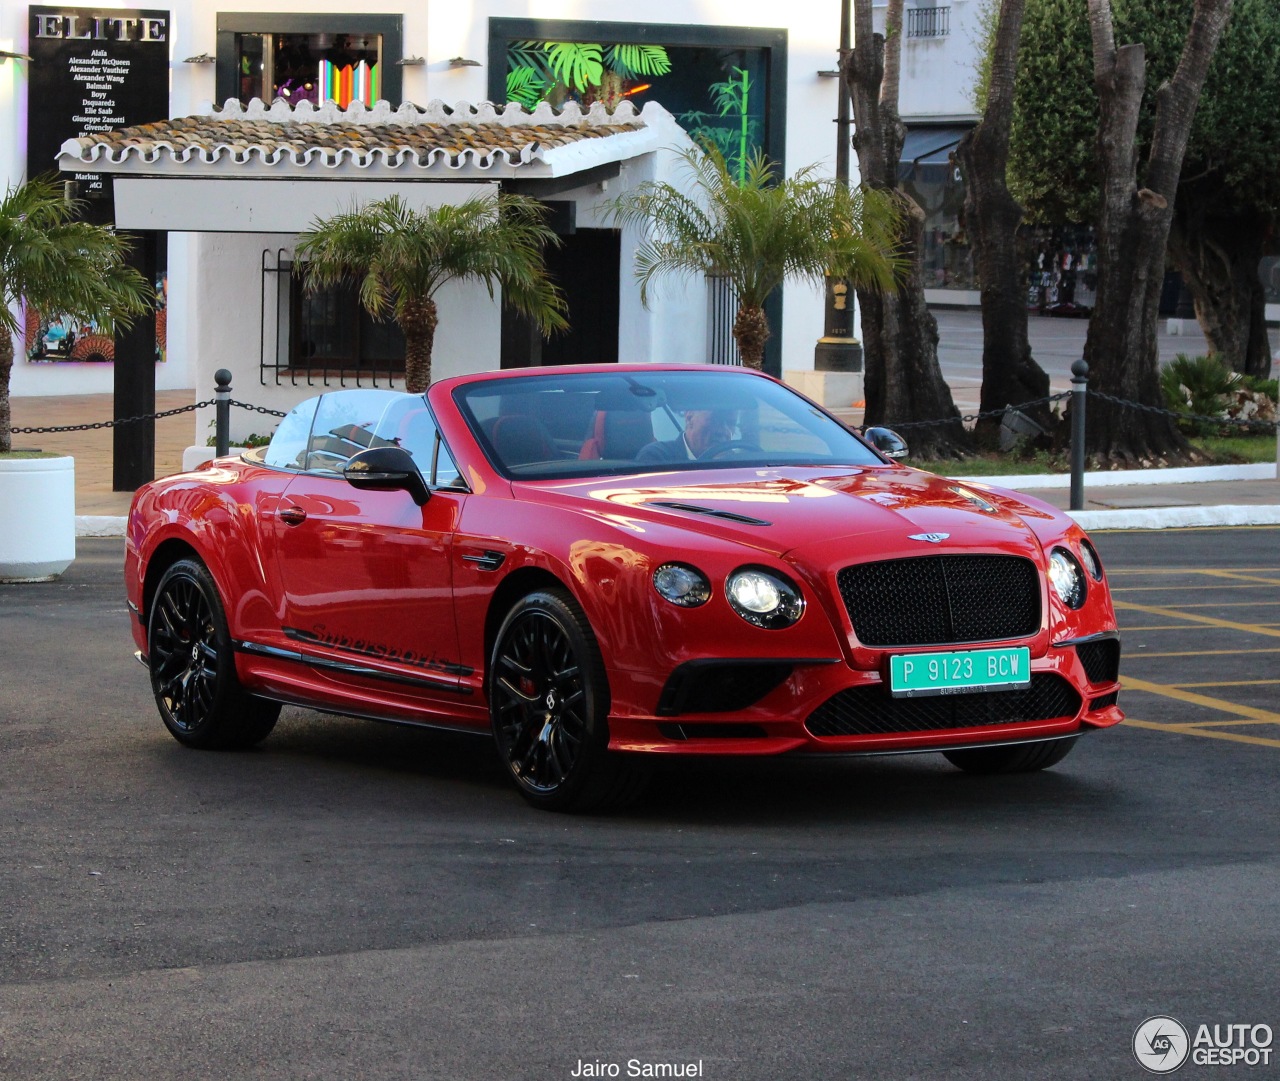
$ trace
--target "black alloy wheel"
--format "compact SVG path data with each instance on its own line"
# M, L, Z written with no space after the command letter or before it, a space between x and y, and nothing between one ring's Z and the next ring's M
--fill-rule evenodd
M598 646L582 610L567 591L550 588L527 595L510 610L497 635L490 665L489 700L492 724L500 755L523 796L534 805L548 810L587 811L628 801L638 795L642 784L639 766L629 757L608 752L608 686Z
M268 735L278 719L280 704L249 695L240 685L236 675L234 655L222 605L215 584L206 567L196 559L182 559L166 570L156 589L148 621L148 656L153 692L164 723L174 737L187 746L209 749L236 749L254 746Z
M1034 772L1048 768L1063 760L1074 748L1078 736L1065 737L1024 744L966 749L943 752L946 759L959 769L974 774L1004 774Z

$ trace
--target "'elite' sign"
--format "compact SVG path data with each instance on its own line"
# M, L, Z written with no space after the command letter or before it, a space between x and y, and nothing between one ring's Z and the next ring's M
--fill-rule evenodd
M29 69L27 173L32 178L59 168L55 157L65 140L117 128L165 119L169 111L170 12L166 11L31 6L29 10L29 52L33 59ZM108 198L111 191L101 174L76 171L63 178L77 180L81 197Z

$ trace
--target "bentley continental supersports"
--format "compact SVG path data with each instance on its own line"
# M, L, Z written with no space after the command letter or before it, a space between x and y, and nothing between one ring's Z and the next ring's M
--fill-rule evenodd
M164 723L180 743L199 748L248 748L268 736L283 704L393 722L490 732L515 785L533 805L585 811L634 797L654 755L868 754L937 751L965 772L1037 771L1063 760L1082 735L1123 720L1117 704L1120 646L1105 570L1086 533L1061 511L1009 491L944 478L903 465L784 384L756 372L707 366L611 365L496 372L437 381L424 396L374 389L339 389L303 401L281 421L269 445L146 485L135 496L127 530L126 577L133 632Z

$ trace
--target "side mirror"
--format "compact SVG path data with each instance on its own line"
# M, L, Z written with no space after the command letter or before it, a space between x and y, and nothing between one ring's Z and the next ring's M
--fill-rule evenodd
M910 452L905 440L890 428L878 426L866 428L863 433L864 437L876 449L886 457L896 460L906 458Z
M400 446L382 446L359 451L349 459L343 471L343 476L353 487L363 490L403 490L408 492L418 506L424 505L430 498L429 488L411 454Z

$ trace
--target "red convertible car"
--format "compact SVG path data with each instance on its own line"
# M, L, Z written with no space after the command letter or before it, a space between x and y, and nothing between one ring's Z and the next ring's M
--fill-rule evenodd
M519 791L538 807L582 810L628 799L641 786L647 755L853 754L938 751L963 770L992 773L1038 770L1062 760L1082 733L1116 724L1120 645L1105 572L1086 534L1067 516L1028 497L913 470L886 456L819 407L768 376L735 368L612 365L497 372L438 381L422 396L379 390L338 390L306 400L286 416L267 447L146 485L135 496L127 533L126 578L134 632L164 723L182 744L207 748L249 747L269 735L283 703L387 721L491 732Z

